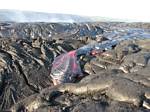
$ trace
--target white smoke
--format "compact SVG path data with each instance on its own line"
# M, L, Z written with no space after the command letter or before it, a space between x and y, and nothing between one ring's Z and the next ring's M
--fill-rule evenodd
M19 22L66 22L70 23L79 22L89 22L93 20L89 19L91 18L85 17L74 15L64 14L48 13L33 12L27 11L10 10L0 10L0 21L4 21Z

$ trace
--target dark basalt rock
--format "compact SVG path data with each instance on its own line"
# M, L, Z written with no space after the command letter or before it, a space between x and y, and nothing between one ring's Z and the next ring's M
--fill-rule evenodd
M61 54L78 48L86 44L104 41L109 37L115 38L113 31L120 32L115 36L121 37L122 35L129 34L125 31L120 33L121 29L137 28L144 29L135 31L147 31L150 26L148 23L104 23L76 23L72 24L64 23L0 23L0 111L35 111L39 112L43 111L66 112L79 112L77 111L93 112L97 111L102 112L141 112L148 112L150 108L149 104L150 92L150 73L150 65L149 58L150 60L149 49L149 39L145 40L137 40L123 41L111 50L106 52L109 57L102 56L90 57L82 57L81 62L81 67L88 76L85 77L76 83L58 85L55 88L52 83L50 75L52 63L55 57ZM129 73L124 72L126 68L129 68ZM123 70L119 67L124 67Z

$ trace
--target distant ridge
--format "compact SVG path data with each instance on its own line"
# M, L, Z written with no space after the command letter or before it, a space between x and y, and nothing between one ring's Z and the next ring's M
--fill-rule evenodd
M70 22L68 23L77 22L91 22L92 20L90 18L82 16L76 15L67 14L51 13L36 12L28 11L11 10L4 9L0 9L0 21L3 22L5 21L10 22Z

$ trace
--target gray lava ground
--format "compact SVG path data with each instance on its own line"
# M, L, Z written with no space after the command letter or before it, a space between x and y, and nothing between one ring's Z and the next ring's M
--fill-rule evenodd
M72 24L66 23L0 23L0 111L25 112L65 112L150 112L150 46L150 37L144 40L142 36L148 37L150 25L149 23L112 23L106 22L104 23L76 23ZM134 36L142 37L141 39L129 40L124 41L117 45L112 50L106 51L106 55L98 55L95 57L84 56L80 61L83 72L86 76L75 83L69 83L53 86L50 75L51 65L55 57L65 52L73 50L90 43L105 41L108 38L118 38L131 34L127 32L128 28L130 30L134 29Z

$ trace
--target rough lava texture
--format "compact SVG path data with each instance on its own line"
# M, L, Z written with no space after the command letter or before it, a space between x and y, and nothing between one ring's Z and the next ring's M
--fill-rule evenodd
M149 23L114 23L106 22L104 23L81 23L79 24L75 23L71 24L67 23L0 23L0 111L6 111L19 112L23 111L36 112L110 112L150 112L150 45L150 37L144 40L143 37L148 37L150 33L149 29L150 25ZM81 57L80 63L83 72L86 76L79 80L74 83L67 83L55 86L53 84L50 75L52 63L55 57L61 54L78 48L87 44L104 41L111 38L117 39L123 36L131 36L135 36L142 37L139 39L134 39L122 41L111 50L109 50L102 54L94 57L88 56Z

